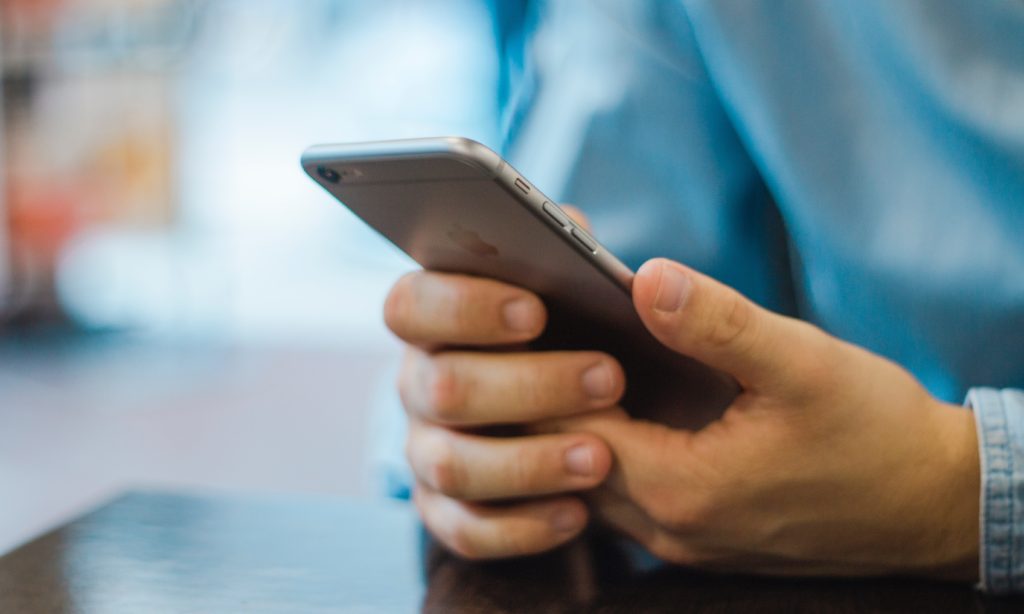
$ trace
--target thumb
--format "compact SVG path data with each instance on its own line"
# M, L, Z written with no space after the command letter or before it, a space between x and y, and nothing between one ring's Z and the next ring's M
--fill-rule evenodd
M746 389L756 389L788 381L793 371L794 360L809 357L808 347L800 341L806 338L807 325L763 309L734 290L685 266L666 259L654 259L644 264L633 279L633 301L639 315L650 332L666 346L731 375Z
M588 433L596 436L607 444L615 458L612 468L604 482L605 486L627 498L637 497L642 498L647 494L662 492L667 471L674 471L676 475L682 474L690 464L680 461L680 455L689 453L694 434L685 430L677 430L661 424L642 420L631 419L620 407L610 410L585 413L531 425L534 429L540 425L542 433Z

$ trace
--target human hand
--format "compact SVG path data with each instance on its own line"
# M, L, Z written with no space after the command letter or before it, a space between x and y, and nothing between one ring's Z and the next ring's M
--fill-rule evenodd
M719 420L696 432L677 430L614 413L564 420L551 427L560 432L590 432L608 442L616 463L604 486L588 496L598 519L633 538L662 560L714 569L777 574L866 575L900 573L969 580L977 579L980 472L974 421L969 411L934 400L910 374L892 362L833 337L810 324L766 311L724 285L674 262L654 259L640 268L633 285L634 305L647 327L664 345L733 375L745 390Z
M599 485L609 471L612 456L601 438L585 433L530 434L535 423L614 407L626 385L621 368L612 357L596 352L526 352L522 345L536 338L545 327L546 311L539 298L525 290L491 280L422 271L405 276L395 284L385 304L385 320L390 329L408 344L398 385L410 424L406 452L417 481L413 497L424 523L441 542L465 558L486 558L534 553L568 541L585 527L589 512L576 493ZM487 427L520 427L517 436L492 436Z

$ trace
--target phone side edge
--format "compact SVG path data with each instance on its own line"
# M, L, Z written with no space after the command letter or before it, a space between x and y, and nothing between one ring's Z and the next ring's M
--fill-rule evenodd
M494 179L501 188L518 201L526 205L534 216L557 232L561 239L569 244L580 254L586 258L604 275L631 297L634 272L586 230L574 222L569 215L562 211L572 226L564 228L543 211L544 202L548 203L561 210L557 202L547 197L510 164L506 162ZM588 251L571 236L571 227L581 229L596 247L595 251ZM530 192L526 194L516 184L516 178L529 185Z
M505 163L502 157L482 143L465 137L449 136L348 143L312 145L301 154L300 163L308 174L311 167L321 163L343 161L347 162L394 158L414 158L426 155L447 155L474 166L494 177L499 175Z

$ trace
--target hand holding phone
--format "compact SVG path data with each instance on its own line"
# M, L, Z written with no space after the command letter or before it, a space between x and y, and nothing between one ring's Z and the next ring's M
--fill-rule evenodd
M313 147L303 154L303 165L309 175L353 212L428 270L487 278L529 290L545 304L547 321L542 335L530 342L536 350L584 350L602 352L614 357L625 371L627 384L622 404L631 414L683 428L698 428L719 414L739 392L733 378L669 350L651 336L635 313L630 295L632 272L556 205L499 156L479 143L459 138L437 138Z
M598 416L627 421L626 406L633 415L694 429L715 418L737 393L734 380L666 349L646 331L633 309L630 293L632 273L591 236L585 226L554 204L494 153L473 142L457 139L428 140L318 147L308 151L302 160L308 173L351 210L426 268L398 280L385 305L385 322L407 345L399 386L409 425L406 452L417 481L413 496L427 526L451 549L473 559L538 552L572 539L586 525L589 512L576 493L592 490L606 479L614 461L604 440L586 432L560 432L568 421Z
M468 272L417 272L400 282L388 303L411 343L402 386L410 418L409 457L419 482L414 495L425 523L449 548L473 559L546 551L580 533L590 513L667 562L759 573L869 575L894 573L977 580L979 553L979 447L973 414L933 398L904 368L835 338L811 324L766 311L730 288L681 264L659 259L647 262L634 277L622 278L602 247L546 211L546 200L530 201L531 186L499 162L462 187L463 170L437 176L435 201L410 198L432 193L416 185L406 196L379 200L382 227L390 233L388 216L416 213L410 227L423 231L418 242L400 234L393 237L428 268ZM658 356L629 319L641 318L644 332L669 353L693 356L744 381L744 391L720 421L706 428L675 429L636 418L664 406L670 419L717 406L700 404L701 395L711 389L713 402L728 398L737 388L715 386L718 372L688 359L678 364ZM465 243L474 258L434 259L447 242L459 245L467 235L439 233L423 217L454 221L444 206L468 196L455 222L484 241ZM495 436L479 427L512 424L524 427L510 437ZM361 210L371 189L343 195L349 205ZM595 382L614 385L592 394L587 379L596 366ZM623 401L629 416L614 401L624 381L628 391ZM629 299L627 311L605 288L613 288ZM545 333L535 339L547 314Z

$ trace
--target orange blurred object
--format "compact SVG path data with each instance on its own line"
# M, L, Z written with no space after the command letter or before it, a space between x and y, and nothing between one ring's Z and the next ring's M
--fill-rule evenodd
M64 186L40 183L12 182L8 190L9 223L13 250L20 255L29 253L49 264L53 263L60 249L79 227L81 221L78 209L78 200L72 190Z
M174 221L173 173L174 116L173 73L141 67L115 55L125 50L104 47L106 24L132 18L145 19L141 6L155 3L136 0L69 1L63 0L0 0L0 60L5 86L2 138L4 201L6 208L12 284L19 299L18 311L51 310L57 303L53 282L60 253L76 232L91 225L168 226ZM81 28L72 38L97 41L84 47L62 48L55 44L54 31L72 32ZM82 53L91 60L76 63Z

